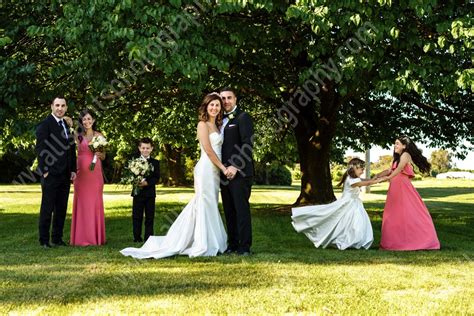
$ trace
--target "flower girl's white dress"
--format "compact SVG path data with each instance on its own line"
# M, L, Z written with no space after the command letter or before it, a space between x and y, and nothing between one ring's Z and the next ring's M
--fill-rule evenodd
M292 223L296 231L304 233L314 244L317 248L321 246L324 248L330 245L336 246L339 249L343 250L347 248L363 248L368 249L371 245L373 241L373 233L371 224L368 216L359 197L360 187L351 187L351 185L362 180L359 178L352 178L348 176L344 184L343 193L340 199L332 203L323 205L313 205L295 208L292 209Z

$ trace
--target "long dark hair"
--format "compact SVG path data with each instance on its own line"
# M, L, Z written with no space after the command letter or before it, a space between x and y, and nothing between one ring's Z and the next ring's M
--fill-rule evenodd
M348 162L348 166L347 169L343 175L341 180L340 181L337 185L337 186L341 186L346 180L348 176L351 176L353 178L357 178L357 177L355 173L355 167L361 168L365 168L365 161L362 160L358 158L353 158Z
M207 108L210 102L217 100L219 101L221 108L220 112L219 113L216 118L216 125L219 129L222 126L223 122L223 102L219 94L215 92L212 93L208 94L204 97L204 98L199 108L199 120L202 121L207 122L209 119L209 115L207 111Z
M85 109L81 111L78 117L78 124L77 131L78 139L80 143L83 141L85 129L82 123L83 118L88 114L93 118L94 118L94 114L89 110L87 109ZM92 129L94 132L97 131L97 125L95 120L92 126Z
M405 135L400 135L397 139L406 147L400 155L394 151L393 156L393 162L398 165L400 161L401 154L408 152L411 156L413 163L418 167L420 171L424 173L428 173L431 169L431 165L428 161L427 158L422 155L422 152L409 137Z

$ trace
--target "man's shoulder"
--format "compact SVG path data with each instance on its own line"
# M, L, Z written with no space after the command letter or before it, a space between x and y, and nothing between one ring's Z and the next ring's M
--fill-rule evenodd
M252 122L252 119L250 115L246 112L242 110L240 110L237 114L236 120L239 122Z
M236 115L238 119L246 117L250 118L250 115L245 111L239 108L237 108L236 111Z
M54 118L54 117L50 114L46 116L41 122L48 122L55 119Z
M51 121L52 118L53 120L53 118L51 114L49 115L38 123L37 126L37 128L44 127L48 125Z

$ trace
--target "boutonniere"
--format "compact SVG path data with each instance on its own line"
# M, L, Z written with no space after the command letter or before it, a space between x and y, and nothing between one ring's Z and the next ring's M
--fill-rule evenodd
M234 115L236 114L232 113L228 115L228 119L231 120L236 116Z

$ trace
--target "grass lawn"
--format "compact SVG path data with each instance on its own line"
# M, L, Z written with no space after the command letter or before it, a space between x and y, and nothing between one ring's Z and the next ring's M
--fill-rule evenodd
M136 260L120 255L119 250L132 244L131 201L128 189L107 184L104 194L106 218L107 245L100 247L63 247L46 250L40 249L37 239L37 225L41 191L38 185L19 186L7 185L0 186L0 313L57 314L101 314L132 313L136 314L243 313L357 313L364 314L389 313L410 314L445 313L474 314L474 266L474 181L462 180L423 180L414 183L430 210L442 245L442 251L391 252L378 250L382 214L387 184L373 186L371 194L362 195L373 224L375 241L370 251L356 250L317 249L302 235L295 232L290 223L289 212L277 208L295 201L299 191L299 187L254 187L251 200L254 238L254 255L250 257L226 256L192 259L181 257L159 260ZM191 188L158 188L155 233L163 234L193 193ZM70 217L68 213L65 230L65 241L69 239Z

